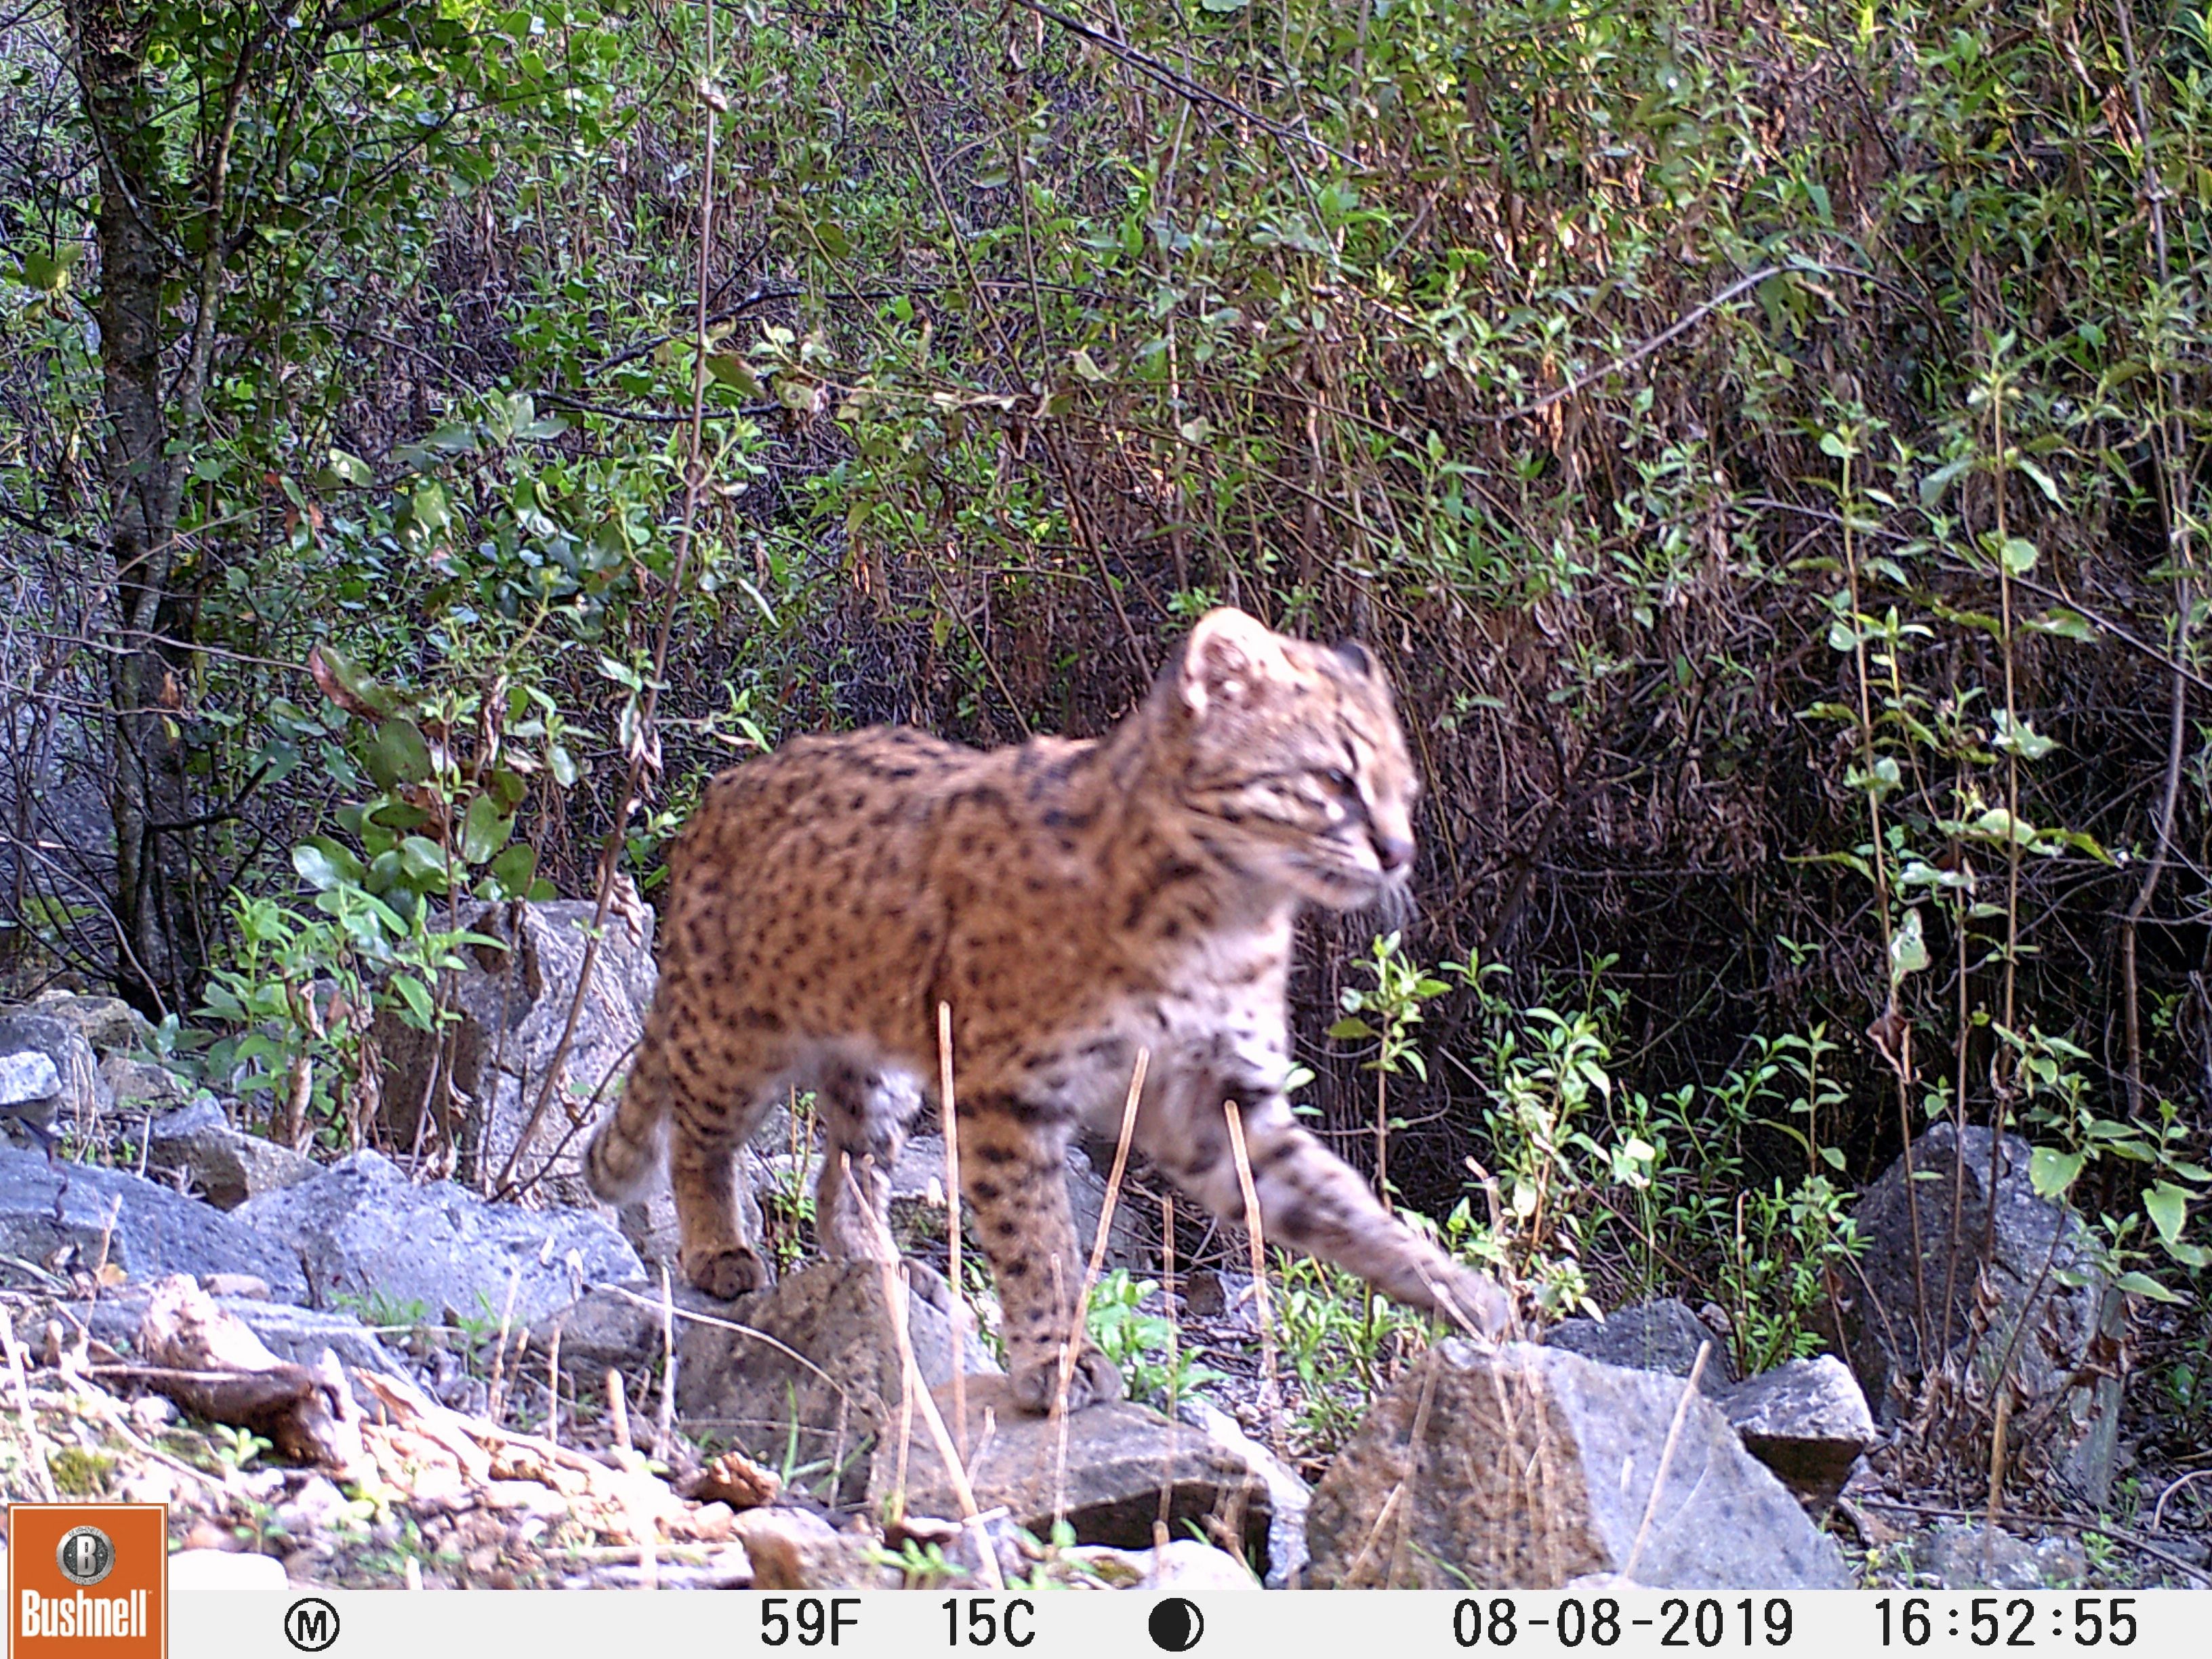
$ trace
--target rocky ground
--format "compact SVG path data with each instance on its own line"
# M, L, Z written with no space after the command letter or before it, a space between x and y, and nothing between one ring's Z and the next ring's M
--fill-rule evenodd
M1276 1323L1225 1264L1183 1273L1142 1306L1167 1332L1189 1395L1036 1422L1005 1409L983 1298L954 1298L946 1282L942 1144L919 1137L896 1171L893 1218L908 1266L804 1261L810 1154L801 1122L779 1120L747 1164L752 1198L787 1258L775 1289L727 1307L669 1285L665 1204L619 1218L578 1200L569 1112L538 1113L580 962L575 908L545 904L488 919L510 943L460 988L461 1021L443 1048L392 1043L379 1141L412 1152L429 1068L445 1066L469 1113L441 1178L398 1150L302 1152L246 1130L237 1103L187 1088L150 1060L145 1030L120 1003L59 994L0 1014L0 1114L24 1144L0 1146L0 1477L8 1495L167 1501L181 1569L214 1580L452 1587L1073 1584L1556 1586L1597 1575L1656 1586L2206 1584L2212 1489L2191 1467L2132 1468L2121 1377L2130 1330L2127 1299L2078 1266L2078 1223L2026 1190L2024 1150L1989 1204L1972 1178L1960 1237L1976 1241L1996 1209L1996 1266L1955 1311L1960 1343L1942 1354L1882 1340L1876 1322L1898 1304L1899 1177L1875 1184L1860 1207L1872 1243L1832 1353L1739 1381L1713 1310L1655 1302L1496 1351L1407 1339L1382 1358L1324 1449ZM555 1100L586 1106L632 1041L651 988L649 919L611 935ZM2014 1479L1996 1528L1981 1491L1942 1460L1946 1435L1970 1445L1988 1389L1995 1332L2006 1334ZM1135 1202L1115 1205L1105 1260L1159 1278ZM1108 1206L1104 1182L1079 1158L1069 1178L1086 1239ZM1940 1127L1920 1144L1923 1169L1954 1155ZM1991 1148L1968 1132L1967 1171L1987 1170Z

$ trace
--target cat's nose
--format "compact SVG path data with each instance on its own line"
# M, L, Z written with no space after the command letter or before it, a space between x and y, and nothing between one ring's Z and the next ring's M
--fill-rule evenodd
M1412 840L1378 836L1375 840L1376 853L1382 872L1388 875L1395 876L1406 871L1413 861L1416 851Z

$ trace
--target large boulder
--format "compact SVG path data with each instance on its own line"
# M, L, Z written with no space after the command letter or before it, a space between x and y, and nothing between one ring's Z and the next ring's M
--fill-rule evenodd
M1561 1349L1514 1344L1492 1351L1448 1338L1372 1411L1316 1487L1309 1516L1310 1583L1316 1588L1372 1587L1555 1589L1594 1575L1613 1575L1645 1587L1720 1589L1843 1588L1850 1583L1839 1554L1771 1473L1745 1452L1717 1407L1666 1375L1599 1364Z
M452 1042L457 1178L480 1189L507 1176L538 1180L540 1189L559 1203L586 1202L580 1164L589 1124L612 1104L621 1069L639 1041L655 984L652 911L635 902L610 907L585 998L555 1086L541 1115L538 1105L574 998L595 908L592 900L465 904L454 925L500 942L466 948L470 965L449 987L456 1023L434 1035L415 1030L389 1009L380 1016L375 1033L385 1063L381 1108L386 1128L399 1146L414 1145L419 1113L431 1095L435 1058L443 1043Z
M154 1030L144 1016L118 997L50 990L27 1005L27 1011L62 1020L77 1030L94 1053L103 1057L125 1054L152 1043Z
M97 1054L78 1024L52 1010L57 1005L48 1002L0 1012L0 1066L8 1066L14 1092L26 1090L34 1079L44 1082L51 1067L54 1090L51 1109L33 1100L23 1103L23 1109L10 1114L27 1122L43 1121L55 1129L90 1139L113 1103L112 1092L100 1074Z
M41 1154L0 1146L0 1278L9 1273L3 1259L15 1258L52 1272L91 1269L102 1259L133 1279L149 1279L173 1273L252 1274L263 1279L276 1294L297 1299L307 1290L299 1263L283 1243L173 1189L123 1170L49 1161Z
M883 1267L873 1262L822 1262L704 1317L682 1320L678 1334L677 1411L688 1429L710 1432L773 1468L804 1470L794 1481L826 1502L856 1504L868 1496L869 1449L886 1431L895 1435L905 1382ZM959 1361L970 1373L996 1369L972 1334L957 1347L947 1313L951 1297L941 1277L909 1263L914 1289L906 1295L908 1338L925 1385L947 1382Z
M147 1169L170 1176L221 1210L234 1210L255 1195L312 1179L318 1169L312 1160L286 1146L235 1129L214 1097L204 1096L191 1105L152 1119L148 1126Z
M1832 1354L1791 1361L1737 1384L1722 1395L1718 1402L1747 1449L1777 1474L1813 1512L1823 1512L1841 1492L1858 1457L1876 1444L1877 1434L1865 1397L1851 1371Z
M1702 1393L1717 1398L1736 1381L1734 1364L1726 1339L1709 1328L1687 1304L1675 1298L1662 1298L1623 1308L1599 1320L1580 1316L1562 1322L1544 1335L1546 1344L1602 1364L1687 1377L1701 1346L1711 1347L1698 1381Z
M1149 1547L1164 1501L1170 1533L1185 1537L1191 1524L1255 1559L1266 1555L1272 1510L1270 1490L1243 1458L1206 1434L1128 1401L1095 1405L1056 1419L1025 1415L1012 1402L1009 1378L987 1376L966 1379L968 1476L979 1511L1005 1509L1014 1522L1040 1539L1050 1537L1055 1520L1066 1520L1078 1542L1134 1549ZM902 1437L894 1422L875 1447L872 1493L878 1500L902 1491L906 1513L951 1518L960 1512L934 1440L918 1418ZM953 1392L948 1384L931 1390L948 1430L955 1424Z
M498 1319L507 1314L510 1284L514 1320L532 1322L572 1304L586 1282L643 1282L644 1268L613 1224L593 1212L564 1209L537 1211L488 1203L449 1181L415 1185L388 1159L363 1151L322 1170L312 1179L252 1198L232 1213L234 1219L297 1256L319 1306L341 1297L374 1298L395 1310L418 1304L428 1316Z
M1957 1358L1977 1391L1992 1398L2003 1366L2014 1395L2012 1437L2049 1475L2094 1505L2108 1496L2116 1467L2127 1316L2126 1299L2099 1267L2096 1244L2076 1214L2033 1192L2028 1144L2008 1134L1995 1150L1989 1129L1971 1126L1961 1141L1952 1124L1933 1124L1912 1148L1913 1181L1908 1184L1902 1157L1865 1191L1853 1214L1865 1248L1852 1278L1859 1293L1844 1303L1839 1329L1831 1330L1879 1416L1895 1418L1938 1359ZM1976 1291L1984 1240L1990 1243L1986 1299ZM1914 1194L1922 1251L1917 1283L1914 1267Z

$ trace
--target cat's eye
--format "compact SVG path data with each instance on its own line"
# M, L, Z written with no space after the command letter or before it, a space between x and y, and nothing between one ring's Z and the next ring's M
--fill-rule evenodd
M1332 769L1325 774L1325 780L1331 788L1338 793L1349 795L1357 792L1356 781L1346 772L1340 769Z

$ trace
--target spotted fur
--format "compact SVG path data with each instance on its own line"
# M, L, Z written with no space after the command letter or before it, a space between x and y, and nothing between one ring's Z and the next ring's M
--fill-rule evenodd
M1491 1281L1455 1263L1385 1212L1357 1175L1296 1124L1281 1091L1290 1068L1285 998L1295 915L1303 904L1358 908L1401 896L1414 848L1411 815L1418 786L1383 676L1362 647L1306 644L1227 609L1203 618L1144 704L1103 740L1047 738L981 753L905 728L805 738L717 778L673 854L660 982L637 1061L618 1107L590 1145L586 1171L602 1197L631 1196L650 1176L665 1127L684 1273L699 1289L728 1298L763 1283L761 1261L740 1231L734 1155L769 1103L790 1085L817 1089L829 1139L816 1222L834 1252L866 1258L884 1250L888 1173L910 1115L935 1092L938 1004L951 1007L963 1187L997 1279L1018 1396L1037 1411L1050 1404L1081 1275L1060 1159L1078 1126L1115 1135L1138 1052L1150 1055L1133 1138L1155 1164L1223 1217L1244 1218L1223 1103L1237 1102L1267 1237L1345 1266L1396 1299L1498 1331L1506 1304ZM1117 1392L1113 1367L1088 1350L1076 1357L1071 1402Z

